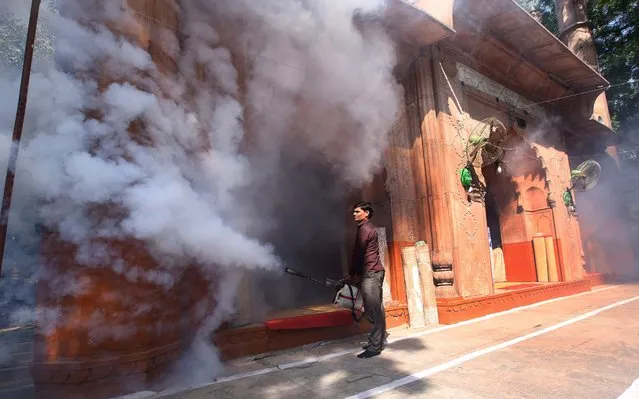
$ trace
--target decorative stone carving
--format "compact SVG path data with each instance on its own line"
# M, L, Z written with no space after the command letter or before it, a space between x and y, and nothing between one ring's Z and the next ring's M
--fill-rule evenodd
M438 297L445 296L456 296L454 295L442 295L447 291L448 287L454 287L454 274L452 265L433 265L433 278L434 284L436 288L436 292Z
M499 99L513 107L520 110L525 111L534 116L538 119L542 120L547 117L545 111L539 106L535 105L531 102L513 91L503 86L487 77L460 63L457 63L457 68L460 81L466 85L475 89L483 93Z
M397 327L402 325L406 325L409 321L409 314L407 305L397 305L393 306L389 306L385 307L387 328Z
M391 199L391 209L393 230L393 240L398 241L415 241L417 233L417 227L418 223L416 206L417 202L415 175L413 171L413 157L411 145L409 124L407 118L409 117L404 109L393 127L390 137L390 148L386 151L385 160L387 173L385 185Z
M479 221L476 215L473 211L471 207L467 207L465 214L464 212L463 221L464 231L467 236L472 239L476 237L479 231Z

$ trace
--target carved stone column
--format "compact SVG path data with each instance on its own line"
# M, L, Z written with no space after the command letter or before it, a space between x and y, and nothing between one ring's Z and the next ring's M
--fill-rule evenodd
M421 133L423 144L423 153L426 187L426 197L422 204L424 214L428 215L426 237L432 251L432 264L437 297L453 297L458 295L454 285L455 279L453 256L453 247L452 214L451 205L445 196L450 190L448 186L448 169L445 154L445 141L443 125L449 122L444 120L445 116L440 110L444 109L444 100L436 98L433 86L440 83L434 78L433 61L432 55L429 50L415 61L416 75L421 119Z
M405 276L402 267L402 248L413 246L419 235L420 215L418 211L417 182L414 165L415 156L413 130L409 110L412 102L409 89L406 98L397 120L390 133L389 147L386 153L385 160L387 173L385 185L390 197L390 209L392 225L392 240L389 244L393 265L392 286L394 298L403 303L407 303L406 282L412 276Z
M416 244L417 259L422 290L422 295L424 318L425 323L429 325L435 325L439 323L438 312L434 283L432 267L428 245L425 242L421 241Z
M252 322L252 318L253 316L251 311L252 305L252 298L251 294L253 291L252 286L253 282L252 275L252 271L245 270L240 272L241 274L240 281L238 285L237 292L240 294L235 297L235 313L233 317L229 322L230 326L234 328L246 326Z
M594 43L594 39L590 28L591 24L587 15L587 0L555 0L559 32L559 38L577 55L585 62L598 71L599 67Z
M559 37L567 46L574 53L587 64L595 70L600 71L598 57L591 27L591 23L588 19L587 10L587 0L555 0L555 4L557 16L559 32ZM595 119L609 127L612 127L606 96L603 92L596 100L593 109L585 112L593 111Z
M423 300L417 255L417 251L415 246L406 247L402 248L402 260L408 301L409 321L411 328L420 328L425 326Z

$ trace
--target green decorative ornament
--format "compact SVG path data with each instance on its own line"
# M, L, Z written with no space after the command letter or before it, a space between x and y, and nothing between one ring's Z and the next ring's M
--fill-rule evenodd
M563 194L563 198L564 204L568 207L573 206L574 204L572 196L569 190L566 190Z
M467 167L466 167L461 170L460 175L460 180L463 187L467 190L471 187L472 183L472 175L470 171Z

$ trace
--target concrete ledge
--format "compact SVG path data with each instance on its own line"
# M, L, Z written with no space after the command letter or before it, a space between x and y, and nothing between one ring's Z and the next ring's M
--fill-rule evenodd
M571 295L591 290L591 282L588 278L575 282L555 283L547 284L486 296L471 298L460 298L438 299L437 303L440 324L452 324L471 319L535 303L554 298Z

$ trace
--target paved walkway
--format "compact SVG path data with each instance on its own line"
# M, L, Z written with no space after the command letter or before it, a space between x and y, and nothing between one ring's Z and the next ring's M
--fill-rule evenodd
M361 337L280 353L257 360L246 360L228 365L228 376L215 383L186 391L161 393L150 397L199 399L204 398L365 398L370 397L393 398L417 397L467 399L575 398L586 399L615 399L624 393L634 399L632 384L639 376L639 285L630 285L597 287L593 292L557 299L454 325L421 330L392 330L388 348L380 357L362 360L355 357Z

